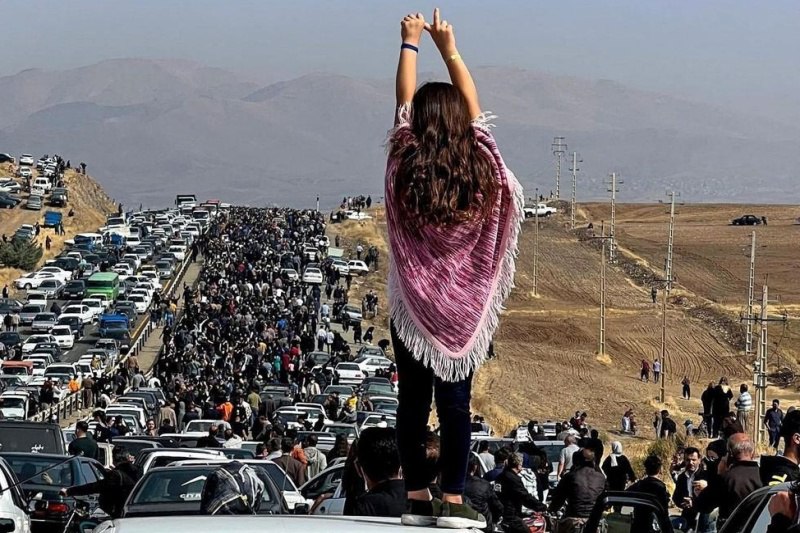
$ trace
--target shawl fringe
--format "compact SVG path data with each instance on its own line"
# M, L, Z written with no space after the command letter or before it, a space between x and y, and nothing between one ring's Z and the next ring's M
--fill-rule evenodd
M413 357L432 369L435 375L441 379L449 382L465 380L486 360L490 344L499 324L500 314L504 309L504 303L514 286L515 265L518 252L518 237L523 218L524 196L522 189L517 182L514 191L514 207L509 224L509 246L505 251L498 276L497 287L477 331L474 343L471 348L463 357L455 358L447 357L428 340L418 329L404 303L402 298L398 297L391 298L390 317L400 339L411 352ZM401 288L397 286L399 275L392 265L392 271L389 276L389 292L395 294L402 294ZM492 117L482 115L483 122L480 127L489 128L488 120Z

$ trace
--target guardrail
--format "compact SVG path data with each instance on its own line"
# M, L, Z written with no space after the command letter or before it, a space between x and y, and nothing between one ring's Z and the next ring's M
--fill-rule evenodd
M74 393L70 393L62 400L28 418L28 420L37 422L50 421L58 422L85 408L84 401L84 391L81 389ZM142 317L142 322L136 327L132 336L128 353L123 356L111 367L104 370L103 375L106 376L115 374L122 364L126 362L129 357L136 355L141 351L156 326L151 322L149 312ZM169 298L173 297L191 263L190 256L188 253L181 266L162 292L164 296Z

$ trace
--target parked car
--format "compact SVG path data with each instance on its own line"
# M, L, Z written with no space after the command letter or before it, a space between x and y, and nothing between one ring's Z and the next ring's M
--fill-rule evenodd
M369 273L369 268L364 261L358 260L349 260L348 263L348 268L349 272L355 275L364 275Z
M41 210L43 206L43 201L42 196L32 194L28 199L26 203L26 209L35 210Z
M359 365L353 362L342 362L337 364L334 371L334 384L360 384L365 376L363 371Z
M13 179L9 178L0 179L0 192L5 193L18 193L21 191L22 187L19 182Z
M41 304L33 304L29 303L24 305L19 313L20 324L24 326L29 326L33 321L34 317L41 313L45 311L45 306Z
M359 366L366 375L374 375L377 370L386 370L393 364L391 360L385 357L373 356L364 356L356 359L353 362Z
M760 225L762 222L762 218L754 215L745 215L738 218L732 220L731 224L736 226L736 225L740 226L745 225Z
M36 314L34 317L31 324L31 330L36 333L49 332L52 327L55 326L58 318L55 313L47 312Z
M315 268L307 267L303 274L302 281L309 284L323 284L323 274L319 268Z
M56 276L51 273L45 272L33 272L24 275L16 279L14 283L16 288L20 290L29 290L33 288L38 288L42 281L49 279L57 279Z

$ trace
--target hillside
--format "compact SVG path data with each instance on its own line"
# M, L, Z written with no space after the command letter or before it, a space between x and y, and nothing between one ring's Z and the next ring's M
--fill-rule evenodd
M35 224L38 220L41 224L45 210L62 211L65 236L56 236L53 228L42 228L38 241L44 245L44 240L48 234L52 240L51 250L43 256L42 262L57 255L63 247L63 240L71 238L77 233L94 231L105 223L107 213L115 212L117 206L94 179L68 169L65 174L65 180L70 196L70 201L66 208L54 208L46 205L41 211L24 209L24 202L12 210L0 209L0 227L3 233L9 236L22 224ZM0 268L0 287L17 278L23 271L10 268ZM0 167L0 176L13 176L15 168L3 163ZM74 209L75 216L67 217L70 208ZM23 199L27 198L27 193L19 194Z
M639 381L640 360L660 357L661 306L652 304L646 279L659 273L649 265L663 262L663 242L667 227L662 205L621 205L618 211L619 233L624 255L619 265L607 269L607 359L598 359L600 253L596 242L580 238L584 231L570 232L562 216L541 222L538 269L538 297L533 297L533 221L525 221L521 235L516 283L496 337L496 359L486 363L477 374L473 390L473 408L486 416L497 430L506 432L522 419L567 419L578 409L588 411L592 425L605 429L616 430L623 411L633 406L646 438L652 412L665 406L657 402L659 387ZM707 266L717 263L737 272L736 261L746 262L734 230L747 240L748 229L724 227L733 206L693 205L681 207L681 228L675 239L678 284L669 302L667 343L669 358L666 406L677 421L698 417L700 395L706 384L726 375L734 385L752 381L751 362L744 356L736 334L739 308L729 303L719 304L712 300L725 292L733 302L740 289L731 283L727 270ZM761 260L760 273L791 269L797 242L782 237L800 228L788 226L790 208L765 206L756 210L769 216L770 226L759 229L771 255ZM798 319L793 319L784 330L777 326L770 330L773 366L800 361ZM336 229L346 236L383 235L383 223L379 213L376 223L342 225ZM597 223L607 205L587 204L580 211ZM684 376L691 380L693 392L692 401L680 399L680 383ZM789 400L799 399L795 390L772 388L768 395ZM786 308L797 316L795 304Z
M379 197L385 161L382 143L391 122L394 94L391 79L356 79L322 72L263 86L239 74L184 61L120 59L65 71L30 70L0 78L0 151L79 153L90 164L90 171L102 176L109 194L129 204L164 207L164 199L184 190L252 205L276 203L311 206L318 194L324 205L332 205L350 191L359 190ZM761 202L800 201L794 182L794 169L800 166L800 153L795 149L799 128L650 92L634 90L614 82L558 76L512 68L486 67L474 69L483 106L498 115L496 134L510 167L527 183L534 179L541 188L550 187L553 159L550 149L553 135L565 135L570 147L578 148L584 160L579 191L584 199L604 196L603 178L609 170L619 171L626 180L623 199L651 201L661 196L664 185L677 188L694 201L736 201L756 195ZM443 79L444 71L420 74L420 80Z

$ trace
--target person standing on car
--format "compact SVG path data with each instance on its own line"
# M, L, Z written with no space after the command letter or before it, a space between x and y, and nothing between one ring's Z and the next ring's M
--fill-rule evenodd
M524 199L519 183L504 162L481 111L476 87L466 66L456 48L453 30L436 9L431 24L419 13L406 16L401 23L401 45L396 84L395 124L387 144L389 153L385 184L386 219L391 253L389 285L399 290L390 290L390 329L399 377L397 435L410 509L400 520L405 524L422 524L443 527L486 527L485 519L463 500L470 443L470 404L472 375L487 357L489 344L497 327L500 309L513 284L515 255ZM442 500L434 500L423 475L428 418L434 396L441 425L441 478ZM428 83L417 89L416 58L423 31L427 31L442 55L452 83Z
M545 511L548 507L528 492L520 476L522 469L523 458L521 454L511 453L508 458L504 469L497 479L496 484L500 486L500 492L499 499L503 506L503 528L506 533L528 533L529 529L522 520L522 510L523 506L538 512ZM481 510L473 504L476 510Z
M563 516L558 525L558 533L572 533L581 529L590 515L596 501L606 488L606 478L595 466L595 455L593 450L584 447L575 457L576 462L572 469L563 476L554 490L549 507L550 513L555 513L566 505Z

